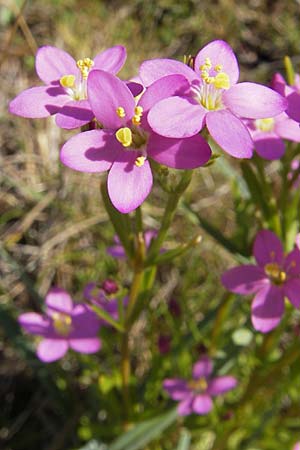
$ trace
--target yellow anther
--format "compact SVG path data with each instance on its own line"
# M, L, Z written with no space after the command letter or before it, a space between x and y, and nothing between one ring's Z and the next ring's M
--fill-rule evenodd
M125 109L124 108L120 106L120 108L119 106L116 110L117 115L121 118L124 118L126 114L125 111Z
M132 119L132 123L137 126L141 125L140 124L140 122L141 118L140 115L134 115Z
M135 165L138 167L142 167L144 165L146 158L144 156L140 156L138 157L137 157L135 161Z
M53 316L53 325L55 330L59 335L63 336L67 336L70 334L72 327L72 320L70 316L62 313L54 313Z
M118 129L117 132L115 134L116 137L119 142L125 147L129 147L132 143L132 133L130 129L131 128L125 127Z
M229 89L230 87L230 80L228 75L224 72L219 72L214 78L214 86L218 89Z
M217 64L214 69L216 72L221 72L222 68L223 68L221 64Z
M134 111L135 113L135 115L141 116L143 112L143 108L140 106L136 106Z
M263 119L259 119L255 120L255 125L256 129L257 129L264 132L269 132L273 130L275 125L275 121L274 118L267 118Z
M90 70L93 66L94 65L94 61L89 58L85 58L77 61L77 66L79 69L83 78L86 79Z
M205 57L205 65L210 69L212 66L211 60L208 56L206 59Z
M208 386L207 380L203 377L201 377L201 378L197 380L193 380L189 382L188 383L188 387L193 390L200 392L204 392L207 390Z
M60 78L60 83L62 87L66 88L70 88L74 87L75 81L75 76L73 75L64 75L64 76Z
M283 284L286 280L287 276L286 274L277 263L269 263L264 266L264 269L266 274L271 280L275 285L279 285Z

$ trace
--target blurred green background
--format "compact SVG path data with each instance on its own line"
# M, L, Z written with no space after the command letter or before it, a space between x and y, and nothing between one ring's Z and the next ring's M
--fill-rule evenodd
M119 76L127 79L136 75L141 61L156 57L183 59L184 54L193 55L210 40L224 39L233 47L241 66L241 79L268 83L275 70L283 71L283 57L289 54L299 70L300 2L295 0L252 0L245 2L230 0L144 0L120 1L76 0L0 1L0 176L1 181L0 204L0 394L2 407L0 413L0 448L7 450L57 450L78 448L94 436L108 443L121 432L122 417L118 370L118 348L109 348L110 339L115 338L111 331L104 331L104 350L94 358L68 356L62 363L44 366L35 358L33 342L21 334L15 319L20 312L34 309L40 312L43 297L53 284L67 289L78 301L82 299L82 289L86 282L114 276L125 289L130 279L129 269L106 256L105 249L112 241L113 233L100 199L100 176L72 172L59 163L60 146L72 133L58 129L53 120L27 120L7 114L7 103L22 90L38 83L34 68L34 56L38 46L52 45L62 48L78 59L87 56L92 57L103 49L118 44L127 46L128 59ZM235 235L237 250L246 257L255 231L256 221L246 195L231 196L231 187L243 192L243 184L223 157L224 162L198 171L186 196L186 204L193 206L194 215L182 203L168 239L167 248L187 240L199 232L204 236L201 250L161 269L149 314L138 322L132 337L132 354L137 379L136 390L142 402L137 402L136 417L144 420L156 411L165 412L167 401L161 394L161 381L176 363L186 377L201 348L209 344L211 333L209 318L221 306L224 293L219 281L220 273L234 261L230 253L208 234L207 222L199 219L198 213L228 237ZM253 410L243 412L251 418L247 430L241 428L225 448L244 450L287 450L300 431L297 381L293 386L282 417L282 385L276 391L260 392L257 404L263 414L264 432ZM191 419L190 426L198 437L194 449L211 450L211 429L226 427L227 415L218 425L216 416L209 422L204 419ZM246 302L232 308L233 318L226 325L226 337L222 338L215 332L215 344L232 347L231 335L237 327L248 326L249 306ZM156 186L144 207L145 224L157 229L165 196ZM179 329L170 355L163 360L156 347L161 326ZM245 374L255 358L250 345L245 354L242 346L234 347L234 361ZM173 450L179 433L175 428L166 440L153 443L149 450ZM172 296L178 300L183 310L180 324L167 310L166 303ZM275 416L264 409L274 397ZM281 403L276 405L277 393Z

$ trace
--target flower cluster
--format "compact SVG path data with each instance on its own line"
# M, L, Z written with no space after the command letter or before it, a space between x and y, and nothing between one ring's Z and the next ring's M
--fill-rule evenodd
M276 90L254 83L238 83L239 71L237 60L230 46L225 41L217 40L208 44L198 52L191 66L169 59L156 59L143 62L139 71L140 83L122 81L116 75L126 60L126 49L121 46L112 47L97 55L94 59L86 58L76 61L67 53L54 47L46 46L39 49L36 59L36 72L45 85L31 88L18 95L10 104L11 113L25 117L38 118L56 114L56 122L59 127L70 129L87 126L89 130L71 137L61 148L61 161L70 168L84 172L109 172L107 180L108 192L113 205L122 213L127 213L135 209L146 199L152 188L153 180L151 160L175 169L193 169L205 165L211 157L211 150L207 142L199 133L206 127L210 135L224 151L237 158L252 158L255 137L249 131L243 120L267 121L271 130L271 120L284 112L288 105L283 89ZM287 137L279 131L276 123L276 136Z

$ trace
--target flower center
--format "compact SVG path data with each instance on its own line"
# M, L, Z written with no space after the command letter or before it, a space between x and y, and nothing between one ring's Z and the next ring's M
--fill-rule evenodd
M131 120L132 124L130 128L126 126L118 129L115 134L117 140L121 143L123 147L127 148L129 147L133 150L140 150L143 154L137 157L135 161L135 166L139 167L143 166L146 159L145 152L145 147L147 143L148 139L148 135L145 130L140 127L141 119L143 112L143 108L140 106L135 106L135 113ZM116 114L121 118L126 118L126 113L125 109L120 105L116 110Z
M278 285L282 285L286 280L287 276L286 274L277 263L269 263L264 266L264 269L266 274L272 282L273 284Z
M206 378L202 377L197 380L193 380L188 383L188 387L191 389L200 393L200 392L204 392L207 390L208 386L208 384Z
M94 61L89 58L79 59L76 64L80 72L80 76L79 79L76 79L76 76L72 74L66 75L60 78L60 82L61 86L65 88L66 92L71 96L73 100L82 100L87 99L87 80L89 72L94 65Z
M69 335L72 329L72 320L70 316L66 314L62 313L54 313L52 317L53 319L53 325L56 332L60 335L65 337Z
M204 64L200 68L200 75L202 82L199 86L194 85L191 89L197 101L208 110L216 110L223 109L222 96L223 90L226 90L230 88L230 81L229 77L227 73L222 71L222 65L218 64L213 67L210 58L206 58Z
M275 121L274 118L266 118L262 119L259 119L255 120L255 125L256 129L261 131L264 132L269 132L273 130L275 125Z

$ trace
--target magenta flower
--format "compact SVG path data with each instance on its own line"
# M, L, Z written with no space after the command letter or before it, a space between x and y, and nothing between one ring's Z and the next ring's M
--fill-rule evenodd
M18 319L19 323L28 333L43 337L37 348L37 355L40 360L47 363L57 360L63 357L69 348L81 353L96 353L101 347L101 341L97 335L100 327L100 322L94 312L85 304L74 304L71 298L67 292L58 288L52 288L48 293L46 297L46 303L47 307L45 316L32 312L21 314Z
M284 138L293 142L300 142L300 131L299 124L285 113L282 113L277 116L270 118L252 120L244 121L253 139L256 152L263 158L267 160L273 160L280 159L285 152L285 147Z
M178 406L178 415L185 416L194 413L201 415L209 414L213 406L212 398L210 397L221 395L235 388L237 384L237 380L231 376L212 377L213 365L211 360L207 357L202 357L193 367L193 378L190 382L179 378L165 380L163 386L173 400L177 400L180 402Z
M211 153L209 146L201 136L195 136L188 139L173 139L162 137L152 131L148 124L147 118L149 109L158 101L177 92L180 87L185 89L186 79L180 75L173 75L159 80L147 89L136 105L133 95L126 84L113 75L101 70L93 70L88 79L88 97L95 116L104 128L85 132L72 137L61 149L61 161L67 166L73 169L84 172L101 172L109 170L107 182L109 196L114 206L122 213L127 213L137 208L145 199L151 191L153 179L148 157L162 164L179 169L190 169L204 165L209 160Z
M226 289L232 292L243 295L256 294L252 303L252 322L255 329L264 333L268 332L277 326L280 322L284 313L284 301L286 296L296 308L300 308L300 249L296 246L291 252L284 256L282 244L275 234L267 230L263 230L258 233L255 239L253 251L257 265L245 265L233 268L225 272L222 277L222 282Z
M114 258L119 259L126 259L126 253L123 246L120 241L119 237L117 235L115 236L114 237L114 245L106 248L106 250L108 254ZM153 238L157 237L157 231L155 230L150 230L150 229L145 231L144 236L146 249L147 247L148 249L150 245Z
M197 53L194 64L194 70L181 62L167 59L157 59L146 61L141 65L140 74L143 83L146 87L162 76L176 73L185 76L189 83L189 87L182 95L174 95L162 100L153 106L149 113L149 123L153 130L159 134L168 137L177 138L193 136L200 132L205 125L212 137L222 149L231 155L238 158L250 158L253 153L253 142L247 129L240 118L261 119L275 116L287 109L287 102L283 97L269 88L255 83L237 83L239 76L239 69L237 61L232 49L225 41L217 40L208 44Z
M28 118L44 118L56 113L56 121L57 125L63 128L70 129L76 128L84 125L93 120L94 116L87 99L87 81L89 73L91 69L101 69L111 73L116 74L122 67L126 59L126 49L122 46L116 46L108 49L96 55L95 59L85 58L76 62L69 54L62 50L55 47L45 46L39 49L36 56L36 72L45 85L31 88L24 91L10 102L9 109L12 114Z

